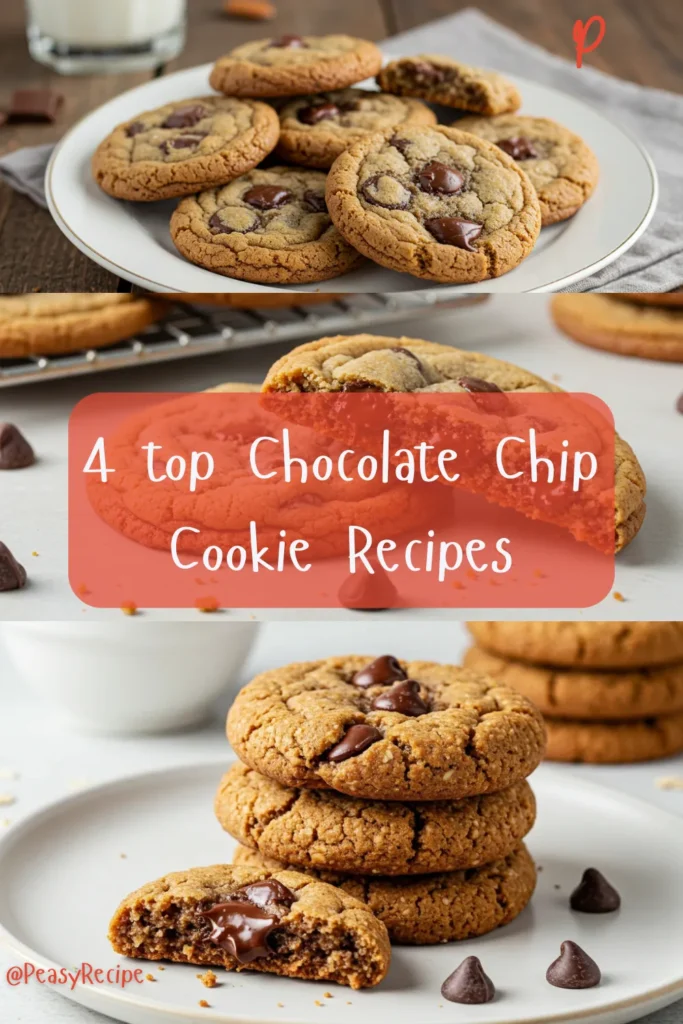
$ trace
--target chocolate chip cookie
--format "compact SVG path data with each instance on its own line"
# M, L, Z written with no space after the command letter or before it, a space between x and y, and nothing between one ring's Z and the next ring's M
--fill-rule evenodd
M431 109L418 100L398 97L387 93L358 89L347 89L297 98L285 104L280 110L281 131L277 151L282 158L293 163L316 168L329 168L340 153L366 135L406 125L436 125L437 118Z
M508 114L487 118L466 117L456 122L456 127L492 142L501 148L521 166L532 182L540 202L543 227L572 217L592 194L598 181L599 167L594 153L580 137L556 122L549 119Z
M619 293L618 298L638 304L666 306L683 306L683 291L663 293L659 292L643 293Z
M213 88L230 96L257 97L277 97L306 94L351 86L375 74L381 66L383 55L373 43L346 35L306 36L287 34L279 37L248 42L234 49L216 62L210 76L210 83Z
M354 874L409 875L477 867L506 856L516 848L535 822L535 799L527 781L521 781L502 791L456 801L403 804L399 802L371 801L349 797L330 790L289 789L237 762L222 779L215 801L216 816L224 829L245 846L257 849L263 856L304 869L322 868Z
M165 307L160 302L131 294L38 293L12 296L0 296L0 358L23 358L28 356L55 355L104 347L123 340L141 331L163 315Z
M471 939L508 924L522 912L532 897L536 882L536 868L528 850L523 845L506 857L484 866L467 870L407 877L355 877L322 870L306 872L337 886L365 903L386 927L392 942L413 945L427 945ZM236 865L259 866L275 871L279 865L254 851L239 846L233 858Z
M541 717L533 705L516 692L460 667L429 662L399 662L391 656L371 658L352 655L290 665L259 675L239 693L229 713L227 727L229 740L241 760L254 770L289 787L318 789L325 788L372 800L454 800L507 788L531 773L542 758L545 740Z
M391 956L386 928L361 901L331 885L294 871L218 865L169 874L132 892L119 906L110 924L109 939L116 953L134 958L216 966L231 970L251 970L304 979L330 981L356 989L377 985L386 976Z
M420 55L391 61L377 74L377 82L382 90L399 95L419 97L431 102L479 114L493 115L515 112L521 105L521 97L516 87L499 73L470 66L443 56L431 55Z
M350 391L415 392L493 390L508 392L560 392L559 388L522 369L487 356L417 339L357 335L325 338L299 346L276 362L269 371L263 386L264 391ZM645 477L631 447L617 435L615 439L615 543L617 551L627 545L638 532L645 516Z
M401 127L396 130L367 136L339 155L329 172L326 193L330 216L343 236L361 252L383 266L421 278L446 283L471 283L502 275L517 266L531 251L541 228L541 211L535 189L518 163L492 143L453 127Z
M464 664L475 671L487 674L524 694L546 715L554 717L592 720L637 719L683 711L683 663L618 671L589 671L585 669L561 669L504 658L478 647L472 647L465 655Z
M557 295L551 301L551 312L556 325L571 338L586 345L620 354L665 361L683 362L683 308L676 306L667 307L649 304L639 305L618 296L597 294L593 295Z
M330 219L325 200L325 176L323 172L298 168L276 167L268 169L255 169L223 187L209 190L182 200L171 217L171 237L178 250L190 261L224 276L265 284L298 284L328 280L346 272L359 264L363 258L341 235Z
M596 622L592 621L544 621L538 622L516 621L468 622L468 628L479 646L498 655L522 661L567 668L616 669L665 665L683 661L683 622L671 621Z
M547 718L548 746L546 756L548 760L575 763L636 763L672 756L683 751L683 712L657 716L641 720L602 722L553 719Z
M225 184L253 168L274 149L279 137L279 121L276 113L268 104L226 97L210 96L167 104L157 110L146 112L118 126L98 147L92 161L92 172L97 183L108 194L119 199L148 202L188 195Z

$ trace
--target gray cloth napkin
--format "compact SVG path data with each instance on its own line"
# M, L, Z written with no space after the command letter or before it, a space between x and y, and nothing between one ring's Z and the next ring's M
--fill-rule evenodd
M47 208L45 193L45 175L50 156L53 150L53 145L49 144L35 147L29 147L12 152L0 158L0 179L4 181L17 191L28 196L38 205Z

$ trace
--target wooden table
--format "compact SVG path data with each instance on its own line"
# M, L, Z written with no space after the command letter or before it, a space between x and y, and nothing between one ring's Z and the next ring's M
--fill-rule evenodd
M587 19L599 9L609 28L603 43L587 62L615 75L647 85L675 91L683 90L683 4L668 0L603 0L598 6L591 0L576 0L570 10L559 0L480 0L481 9L534 42L566 58L573 59L572 25L575 18ZM222 51L263 34L342 32L378 40L469 6L459 0L277 0L278 16L273 22L259 23L228 18L221 13L221 0L189 0L189 35L183 55L157 72L161 74L206 62ZM130 286L83 256L59 231L46 211L0 183L0 292L128 290ZM2 0L0 7L0 110L15 88L51 85L64 94L66 101L56 125L5 126L0 131L0 152L59 139L68 127L92 109L121 92L152 77L155 73L76 77L61 77L32 61L27 51L23 0Z

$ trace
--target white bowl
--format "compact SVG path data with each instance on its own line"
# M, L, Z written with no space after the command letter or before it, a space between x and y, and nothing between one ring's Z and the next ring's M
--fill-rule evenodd
M36 693L59 708L73 727L99 733L141 733L165 731L194 725L206 718L214 701L222 693L238 687L237 677L257 635L258 623L145 623L126 622L87 625L62 622L21 622L4 625L2 633L6 649L20 676Z

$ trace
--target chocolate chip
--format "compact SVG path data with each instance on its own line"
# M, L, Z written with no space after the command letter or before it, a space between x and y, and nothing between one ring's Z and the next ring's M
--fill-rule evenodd
M325 103L323 104L307 106L299 110L297 116L299 121L308 125L314 125L323 120L331 119L337 117L340 113L339 107L333 103Z
M276 904L288 908L297 900L296 894L277 879L268 879L246 885L237 891L233 896L245 898L261 908Z
M571 940L561 942L561 954L549 967L546 973L546 979L552 986L568 989L581 989L595 987L600 983L601 975L599 967L583 949Z
M126 135L129 137L133 137L145 131L146 129L145 125L141 122L137 121L129 125L126 130Z
M253 214L253 220L246 226L240 227L228 225L224 222L221 212L218 211L209 218L208 224L209 228L213 234L228 233L236 232L241 233L247 233L256 229L262 225L260 219L257 214Z
M678 398L676 404L676 412L683 414L683 392Z
M9 470L29 467L35 463L35 455L31 446L16 426L9 423L0 423L0 470Z
M416 717L426 714L431 710L429 705L420 695L419 684L416 680L408 679L396 683L388 690L381 693L372 701L371 706L372 710L380 710L393 711L407 716Z
M419 358L411 351L401 346L391 347L390 351L401 354L411 359L416 365L423 376L425 376L424 368Z
M64 100L64 96L50 89L20 89L13 93L7 113L8 121L18 123L54 123Z
M417 84L433 85L443 82L446 76L444 71L427 62L417 61L409 65L408 69L413 75Z
M460 191L464 184L464 176L458 171L438 161L433 161L428 164L418 173L417 178L419 186L423 192L431 194L454 194Z
M450 974L441 987L441 995L449 1001L464 1004L483 1004L489 1002L494 998L495 990L493 983L485 973L478 957L474 956L469 956Z
M400 181L385 173L379 173L368 179L360 185L360 192L369 204L388 209L406 209L409 205L412 197L410 192Z
M530 139L521 136L502 140L497 142L498 147L502 149L516 161L539 158L539 154Z
M293 199L292 193L283 187L275 185L258 185L249 189L242 197L245 202L252 206L262 210L266 210L281 207Z
M27 575L23 566L17 562L9 549L4 543L0 542L0 592L9 591L22 588L26 585L27 579Z
M377 658L352 676L351 683L364 689L374 685L387 685L394 682L407 679L407 675L396 658L390 655L386 655Z
M468 393L502 393L502 389L494 383L480 378L468 376L464 376L457 379L457 383Z
M268 938L281 919L277 913L264 910L248 900L232 899L201 912L200 916L212 926L207 940L224 949L241 963L247 963L270 954L272 950L268 943Z
M358 755L382 738L382 733L373 726L364 724L357 724L350 727L342 739L326 754L326 760L337 763Z
M401 138L397 136L393 136L389 141L389 144L399 151L403 155L405 156L411 143L409 139Z
M203 132L198 132L167 139L161 144L160 149L167 154L173 149L192 149L197 147L202 140L209 133Z
M301 36L292 34L286 34L276 39L271 40L270 46L276 48L308 48L308 45Z
M581 881L570 896L570 907L576 911L593 914L609 913L619 909L621 902L620 895L601 873L596 868L589 868L584 871Z
M327 206L325 196L324 194L313 190L307 190L304 194L303 198L305 205L311 208L314 212L327 213Z
M348 577L340 588L338 595L341 605L346 608L370 611L386 610L396 606L398 599L398 592L386 572L380 565L372 564L373 574L366 571L359 571Z
M206 108L200 105L195 105L176 109L171 113L163 123L162 127L167 128L185 128L192 127L204 118L207 114Z
M483 229L481 224L468 221L458 217L442 217L429 219L424 222L425 227L440 243L455 246L470 251L476 251L471 243L479 237Z

